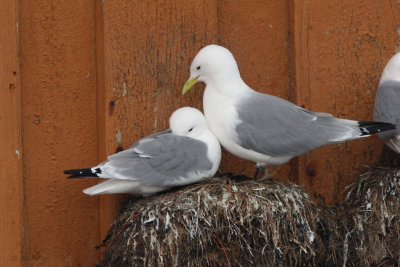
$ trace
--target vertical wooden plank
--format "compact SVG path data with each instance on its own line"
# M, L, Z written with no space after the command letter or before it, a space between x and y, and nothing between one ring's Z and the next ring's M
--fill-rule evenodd
M0 266L22 266L22 223L23 219L22 160L21 125L21 96L19 50L18 25L18 1L12 0L0 1L0 57L2 62L0 65L0 162L1 165L0 170Z
M317 1L304 0L300 1L292 1L294 16L294 46L295 78L297 98L297 103L313 111L327 112L339 117L360 120L372 120L372 112L375 94L381 72L387 61L395 51L395 47L399 44L399 38L397 30L399 26L399 9L397 1L381 1L375 0L361 1ZM333 145L319 148L299 158L299 183L305 186L319 201L327 204L341 199L343 190L347 182L354 178L360 166L373 163L379 158L382 146L375 136L338 145Z
M288 5L287 1L275 1L271 0L243 2L222 0L224 1L218 1L218 39L220 44L231 50L237 61L241 75L245 82L252 88L257 91L277 96L286 99L290 99L290 89L288 81L289 77L288 40ZM237 158L225 151L223 157L221 164L222 170L237 173L242 173L251 177L254 173L255 163ZM287 180L298 172L292 170L289 163L278 167L269 166L269 169L277 173L273 176L282 180Z
M203 90L193 90L190 95L181 98L181 89L184 83L189 76L189 67L192 59L198 50L203 46L216 41L216 0L196 1L131 1L104 1L104 56L105 78L105 110L106 154L116 153L117 148L125 149L135 141L142 137L169 127L169 117L174 110L180 107L188 105L201 108ZM102 234L105 235L116 212L119 200L116 196L102 197L101 210Z
M101 162L107 159L106 147L105 114L106 110L105 101L105 91L104 60L104 29L103 0L96 0L95 3L96 35L96 77L97 109L97 135L98 161ZM98 228L100 241L105 239L107 229L104 229L108 226L101 223L102 219L103 209L109 210L113 207L108 207L109 202L108 200L108 196L104 197L99 197L99 209L98 211L99 221ZM102 256L106 248L102 247L99 252Z
M22 110L24 174L25 207L24 218L24 266L92 266L97 262L98 253L94 247L99 243L98 198L84 195L81 190L92 185L97 181L68 180L62 171L66 169L92 166L97 163L96 104L95 6L93 1L61 1L45 0L33 1L20 0L21 14L20 28L21 32Z
M289 30L289 48L291 68L291 85L293 88L291 101L296 104L301 105L302 107L310 109L310 107L306 107L304 103L308 103L309 89L310 86L308 73L309 69L307 64L308 60L308 39L307 34L308 30L307 26L309 15L309 9L310 1L306 0L299 1L295 0L288 1L289 9L288 9L290 25ZM296 157L296 164L298 168L298 172L296 175L296 182L305 188L312 195L316 193L312 190L311 179L304 179L305 173L304 166L308 166L308 154Z

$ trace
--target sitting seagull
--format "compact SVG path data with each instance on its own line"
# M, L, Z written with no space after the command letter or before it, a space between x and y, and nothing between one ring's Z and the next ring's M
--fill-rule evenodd
M170 118L170 129L142 138L126 150L109 156L107 160L92 168L67 170L63 173L70 174L69 178L82 178L97 177L108 178L108 180L84 190L83 192L89 195L124 193L147 196L173 187L195 183L213 176L218 169L221 157L221 148L217 139L208 128L205 118L199 110L189 107L184 107L175 111Z
M373 122L361 122L337 118L328 113L317 113L309 111L283 99L271 95L259 93L247 86L241 78L237 64L231 52L226 48L216 45L208 45L199 51L192 63L190 70L190 77L183 87L182 95L198 82L204 82L206 86L203 98L204 113L208 126L218 139L221 145L234 155L244 159L250 160L256 163L256 170L254 175L255 179L261 166L263 168L267 165L280 165L301 154L323 145L339 143L376 133L394 129L396 127L389 123Z
M400 153L400 51L390 59L383 72L376 95L374 110L374 119L385 121L396 124L397 128L398 129L378 134L378 136L382 139L384 143L397 153Z

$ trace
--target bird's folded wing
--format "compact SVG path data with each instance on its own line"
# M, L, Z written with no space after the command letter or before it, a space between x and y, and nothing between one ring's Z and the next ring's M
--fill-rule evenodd
M376 97L374 109L374 120L377 121L390 122L400 126L400 82L396 81L387 81L380 84L377 92ZM381 138L389 138L395 135L400 135L400 129L396 129L395 131L384 132L379 134Z
M212 164L207 155L207 145L204 143L195 139L182 136L175 135L169 132L165 132L144 138L135 143L132 147L126 150L110 156L107 161L99 165L103 173L108 173L111 178L137 180L146 185L153 186L170 186L176 184L182 184L182 179L195 172L207 172L212 168Z
M247 149L251 150L274 157L285 156L295 156L306 152L314 148L348 138L353 134L357 134L358 130L355 126L347 124L327 113L314 113L304 109L280 98L255 92L247 98L244 98L237 107L238 114L241 122L237 124L236 129L241 146Z

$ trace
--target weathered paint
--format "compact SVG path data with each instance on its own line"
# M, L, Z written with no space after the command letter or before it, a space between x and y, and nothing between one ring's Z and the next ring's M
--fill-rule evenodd
M286 99L290 99L290 89L288 85L289 74L288 43L288 7L286 1L275 1L271 0L261 1L248 1L245 5L239 1L225 1L218 1L218 43L230 49L237 61L243 80L252 88L260 92L272 94ZM251 162L237 158L225 151L222 158L221 167L222 171L227 172L242 173L252 177L254 172L255 164ZM289 164L281 166L268 168L281 180L286 181L296 174L296 170L293 171Z
M98 211L99 205L98 198L84 195L81 190L92 185L97 181L68 180L62 171L66 169L90 166L97 163L96 93L95 14L93 2L87 1L61 1L45 0L31 1L21 0L20 5L20 22L22 89L22 108L24 179L24 244L23 257L25 266L89 266L93 266L99 255L94 247L100 243Z
M114 101L113 113L105 109L105 136L106 148L104 152L108 155L114 153L120 145L124 150L141 137L167 128L169 123L169 117L175 109L186 105L201 108L202 98L202 90L196 90L188 97L181 97L182 81L187 80L189 66L194 55L202 46L216 41L216 0L198 1L126 1L106 1L103 6L104 28L104 56L105 98L104 106L109 107L109 102ZM102 234L105 235L116 212L121 198L117 196L106 196L102 198L101 210ZM116 142L116 131L120 131L121 143Z
M339 117L360 120L372 120L372 113L375 94L381 72L387 61L395 51L395 47L399 42L396 32L396 28L399 23L399 7L397 1L362 0L341 2L304 0L294 2L293 6L294 22L294 54L296 93L297 104L302 105L309 110L331 113ZM338 145L333 145L319 148L299 158L299 178L298 183L304 186L310 193L321 202L327 204L341 200L343 190L347 182L355 178L359 168L365 164L370 164L374 162L380 157L382 145L375 136Z
M18 46L19 42L18 35L18 1L0 1L0 56L1 60L0 67L0 174L0 266L22 266L22 226L23 216L22 212L23 208L22 181L22 163L20 150L22 152L21 123L21 95L20 72L18 52Z
M120 149L125 149L140 137L167 128L169 115L177 108L187 105L201 108L203 85L198 85L185 96L181 97L181 89L189 74L189 66L193 57L201 47L210 43L219 43L231 49L237 60L243 77L247 84L256 90L285 98L314 111L328 112L340 117L365 120L372 119L372 105L380 74L387 60L399 46L399 6L397 0L383 1L376 0L339 2L301 0L278 1L266 0L242 4L232 1L127 1L97 1L89 2L6 0L0 3L0 21L7 26L0 29L0 51L4 63L0 65L0 144L2 148L0 152L0 192L2 200L0 204L0 265L13 266L21 265L21 258L25 266L92 266L100 254L94 248L104 237L124 196L87 197L80 191L97 181L67 180L62 173L63 169L93 165ZM382 144L374 137L345 144L321 148L293 160L288 164L274 169L279 179L295 181L305 186L319 202L329 203L339 200L346 182L354 178L360 165L374 162L380 155ZM222 170L251 175L255 165L225 153L221 166ZM22 225L24 236L23 250L21 246ZM22 192L22 174L25 180Z

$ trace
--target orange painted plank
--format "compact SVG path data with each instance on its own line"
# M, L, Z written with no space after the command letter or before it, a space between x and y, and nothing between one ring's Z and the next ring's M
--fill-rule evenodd
M257 91L270 94L287 99L291 98L290 91L291 89L288 84L289 74L288 31L289 24L288 17L288 5L286 1L276 1L272 0L260 1L249 1L245 3L238 1L232 1L224 0L218 2L218 40L220 44L228 48L234 55L239 67L243 80L252 88ZM222 171L228 171L236 173L242 173L251 177L254 173L255 163L237 158L225 151L222 158L221 167ZM288 180L296 175L297 171L293 171L289 163L279 167L270 166L269 169L275 172L274 177L284 181Z
M21 93L20 74L18 50L18 1L12 0L0 1L0 45L0 56L1 60L0 69L0 165L0 266L22 266L22 230L23 212L22 167L21 120Z
M358 0L354 1L318 1L304 0L302 1L293 1L294 25L294 56L297 103L312 111L327 112L339 117L360 120L372 120L372 113L375 94L381 72L387 61L395 52L395 48L399 43L398 35L399 7L397 1ZM305 186L312 195L323 203L331 203L342 199L342 192L347 182L355 178L359 167L365 164L372 164L380 158L382 145L375 136L338 145L333 145L319 148L299 158L299 183Z
M94 247L100 243L99 228L98 198L84 195L81 190L92 185L97 181L78 180L68 180L63 173L64 169L89 167L97 163L97 128L95 28L95 6L93 1L63 1L43 0L33 1L21 0L20 5L20 23L22 87L22 110L25 208L24 219L24 266L92 266L97 262L99 254Z
M216 0L196 1L125 1L105 1L103 9L104 25L104 41L105 117L106 155L115 153L118 147L126 149L135 141L142 137L169 127L169 117L174 110L180 107L189 105L200 109L202 105L202 90L194 90L189 96L181 97L181 90L184 83L189 76L189 68L191 60L199 49L205 45L216 41ZM102 197L101 209L102 235L104 236L116 214L120 199L116 196Z

